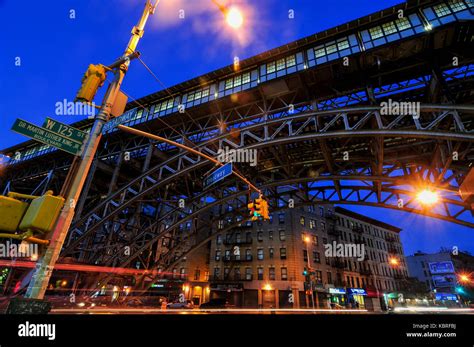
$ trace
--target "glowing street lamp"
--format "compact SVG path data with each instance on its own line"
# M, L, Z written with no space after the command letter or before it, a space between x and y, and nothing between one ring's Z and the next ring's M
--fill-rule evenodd
M464 274L459 274L459 282L462 283L467 283L471 282L471 280L469 276L470 275Z
M311 238L309 236L305 236L304 238L304 242L308 244L309 242L310 244Z
M228 10L226 14L226 20L229 26L230 26L235 29L237 29L241 27L243 23L243 16L241 12L241 11L234 7L233 7L229 9Z
M269 291L273 289L271 285L267 283L267 284L264 285L262 289L266 291Z
M392 257L390 258L389 259L389 264L393 266L398 266L399 264L399 260L397 258L393 257Z
M242 25L244 20L242 12L238 8L234 6L230 7L227 7L217 2L217 0L212 0L214 4L218 7L223 14L224 14L227 24L234 29L239 29Z
M439 200L439 196L437 192L428 189L424 189L417 194L417 200L422 204L427 206L436 204Z

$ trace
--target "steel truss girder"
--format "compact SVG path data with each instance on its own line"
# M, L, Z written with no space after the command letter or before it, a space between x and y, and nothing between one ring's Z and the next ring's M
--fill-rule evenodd
M308 179L294 179L269 183L261 188L269 193L267 198L276 205L271 206L272 213L288 209L288 198L295 198L296 202L295 207L318 204L342 204L381 207L428 216L451 222L452 217L456 217L469 212L468 208L460 201L442 197L440 201L441 209L449 212L449 203L459 207L458 211L448 217L435 212L431 209L417 207L415 192L401 189L383 188L382 193L383 198L381 202L370 200L375 197L376 192L371 185L352 185L341 186L344 196L339 199L334 186L310 186L316 181ZM249 219L247 214L245 197L247 192L242 191L228 195L210 204L203 204L198 210L191 208L189 214L184 210L178 210L185 216L165 230L160 231L144 242L137 243L138 239L128 244L119 245L117 252L111 255L103 265L110 266L128 267L145 251L161 240L165 234L171 233L184 223L198 216L206 215L205 213L218 205L231 206L239 205L241 208L217 217L210 221L204 218L200 230L195 230L196 235L202 230L216 230L212 234L202 233L206 237L182 250L181 243L169 250L165 257L150 267L145 266L146 269L157 268L168 269L213 238L215 234L231 230ZM229 224L224 230L218 230L216 226L219 220L224 220L230 216L237 222ZM123 250L126 246L131 247L134 252L127 256L123 256ZM457 223L474 228L474 222L461 222ZM100 281L101 286L113 276L107 276ZM286 187L284 191L278 192L271 188ZM399 205L399 199L404 199L403 207ZM179 247L179 256L175 255ZM156 224L163 223L160 219ZM197 199L202 201L202 195Z
M409 116L399 116L389 122L380 113L378 108L370 107L341 110L337 112L310 112L272 120L266 122L254 124L242 129L240 133L240 139L233 141L221 135L199 146L200 150L214 156L217 154L214 144L218 141L220 149L224 144L234 148L261 148L281 143L296 142L320 137L335 138L361 136L389 136L413 138L423 138L474 142L474 134L469 129L472 125L469 117L462 118L456 110L444 110L446 106L440 107L442 111L436 115L433 111L437 106L425 106L419 120ZM199 157L194 157L185 153L181 153L148 171L109 197L74 225L72 235L81 234L92 226L98 226L139 198L151 192L161 184L168 183L177 176L186 174L205 164ZM449 118L449 131L435 131L440 124L444 123ZM351 119L351 114L363 112L361 118ZM368 124L376 124L378 129L363 129ZM329 121L320 126L320 120L327 117ZM87 227L82 231L79 227L87 222ZM370 122L371 118L375 118L376 122Z
M288 108L290 104L295 106L295 111L300 112L312 109L327 110L337 108L354 106L356 104L367 102L364 87L350 91L346 91L333 99L319 100L313 105L311 100L304 102L299 102L295 100L298 91L293 91L287 95L274 97L268 100L260 100L221 111L214 114L209 114L202 124L198 123L198 129L192 129L196 122L184 122L178 126L178 132L196 137L196 142L200 142L199 138L216 135L215 121L219 120L223 124L235 119L244 120L256 114L270 114L283 105L284 112L288 113ZM393 82L387 85L382 85L376 88L376 97L383 98L388 95L393 99L403 100L414 91L421 92L429 87L430 77L424 75L408 81ZM119 155L126 145L128 151L136 151L136 155L143 151L146 146L143 139L131 138L116 140L105 136L104 145L100 147L98 155L99 161ZM21 170L8 170L5 176L0 179L3 187L9 180L15 189L15 181L20 183L35 176L44 174L51 169L51 161L35 161L29 160L27 165ZM469 84L472 79L471 75L474 68L474 64L467 64L443 72L443 77L446 81L447 85L452 86L462 83ZM57 170L68 169L70 158L63 156L59 153L59 159L53 159L53 163ZM177 138L175 133L165 125L159 131L160 135L169 138ZM145 131L149 126L144 122ZM161 119L153 120L159 123Z

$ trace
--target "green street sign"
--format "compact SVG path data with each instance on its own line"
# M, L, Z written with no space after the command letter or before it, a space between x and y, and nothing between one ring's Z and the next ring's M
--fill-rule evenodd
M23 120L17 119L13 125L12 130L18 133L31 138L42 143L55 147L66 152L70 153L74 155L80 155L82 150L82 144L60 135L56 133Z
M43 127L50 131L67 138L71 140L79 143L82 145L88 134L87 133L70 126L57 121L47 117L43 123Z

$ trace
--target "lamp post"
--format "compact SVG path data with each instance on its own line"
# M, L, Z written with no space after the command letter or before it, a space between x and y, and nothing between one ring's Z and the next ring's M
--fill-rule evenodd
M43 299L53 270L59 256L74 216L76 203L79 198L101 139L103 126L109 119L125 75L132 59L136 58L140 55L136 50L139 41L143 35L145 26L150 15L154 13L159 0L152 4L151 0L147 0L139 22L132 30L132 34L121 58L106 68L114 73L114 78L107 90L98 113L95 118L94 122L80 158L76 159L69 172L62 190L66 198L55 227L50 236L50 242L45 252L38 262L24 298L33 299ZM228 24L235 29L242 25L243 19L242 13L235 8L229 9L219 5L225 16Z
M96 117L82 155L75 168L70 170L63 190L66 194L65 203L61 211L55 227L51 235L50 244L41 258L36 265L36 269L29 284L25 297L33 299L43 299L48 284L74 216L76 203L78 201L102 136L102 127L109 119L114 104L119 93L122 82L130 64L130 60L137 56L135 51L139 41L143 34L145 25L150 15L154 13L159 0L153 5L150 0L147 0L141 17L137 25L133 27L131 37L122 56L116 63L112 64L115 68L113 81L108 88L99 111Z
M310 263L309 250L309 246L308 246L311 241L311 238L307 235L305 236L304 237L304 242L306 245L307 261L307 265L309 273L310 281L310 290L312 305L313 311L315 308L314 296L313 289L313 282L311 276L312 271Z

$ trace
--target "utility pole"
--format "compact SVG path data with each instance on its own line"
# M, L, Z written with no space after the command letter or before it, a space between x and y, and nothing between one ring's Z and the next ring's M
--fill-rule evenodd
M137 25L132 28L132 35L122 57L108 67L108 70L114 70L114 78L108 88L99 111L96 117L88 139L86 143L81 157L77 162L76 169L70 169L63 188L66 196L64 205L62 209L55 227L51 234L50 242L44 254L38 262L33 276L26 293L25 297L31 299L43 299L53 270L67 235L74 216L76 204L79 198L102 136L102 127L108 121L117 96L120 90L121 84L130 64L130 60L139 56L135 50L140 39L143 35L145 25L148 19L149 15L154 13L159 0L153 6L150 0L147 0L143 13Z

